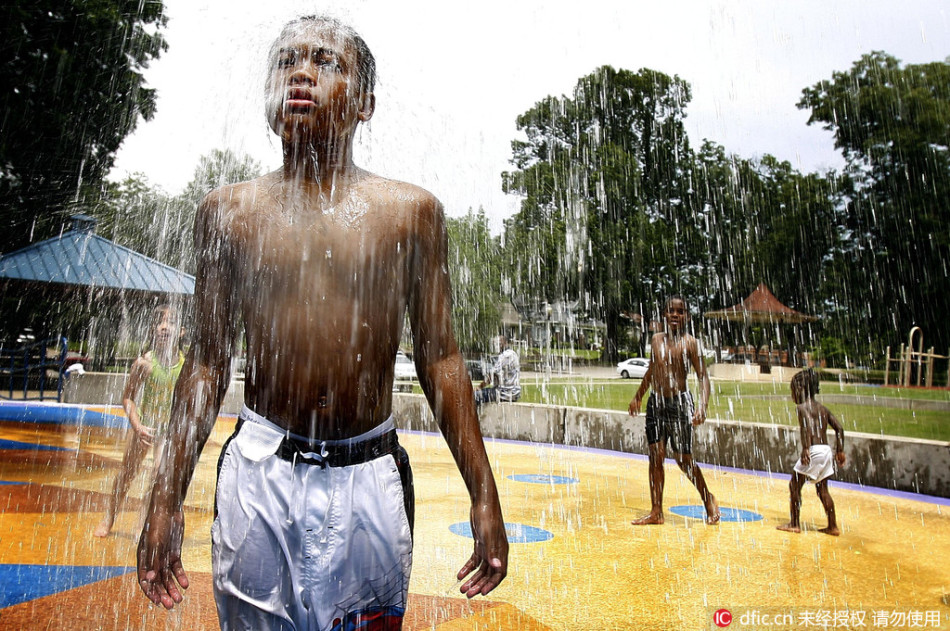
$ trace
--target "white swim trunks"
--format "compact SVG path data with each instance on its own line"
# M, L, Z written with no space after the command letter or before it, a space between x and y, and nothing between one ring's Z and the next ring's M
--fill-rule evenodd
M819 482L834 475L834 455L831 447L826 444L812 445L809 449L809 457L810 461L808 465L803 465L800 459L795 463L794 470L799 473L806 476L815 482Z
M396 443L392 419L370 432L350 440L312 443L291 440L283 429L245 408L242 412L237 431L225 445L220 459L212 536L214 591L222 630L309 629L322 631L360 628L374 620L368 628L399 628L407 601L412 555L411 513L411 474L405 452Z

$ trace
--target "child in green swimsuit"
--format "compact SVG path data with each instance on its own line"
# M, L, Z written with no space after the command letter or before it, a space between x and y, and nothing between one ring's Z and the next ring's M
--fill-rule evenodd
M123 392L123 407L132 429L119 473L115 480L106 513L94 532L96 537L104 537L110 534L117 513L124 502L130 484L134 478L149 447L154 446L156 456L162 442L156 439L161 436L167 423L175 386L184 362L184 356L179 346L182 332L176 311L168 306L161 306L155 309L155 323L151 350L145 353L134 362Z

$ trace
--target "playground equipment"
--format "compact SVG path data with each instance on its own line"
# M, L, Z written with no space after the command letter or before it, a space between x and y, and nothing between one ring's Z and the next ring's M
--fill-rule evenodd
M933 374L935 360L944 360L950 358L950 352L947 356L935 354L933 346L925 353L923 349L923 333L920 327L915 326L909 332L907 345L901 344L899 356L891 358L891 346L887 347L886 356L884 385L890 385L891 364L896 364L897 379L894 385L901 385L907 387L914 385L928 387L933 387ZM947 387L950 387L950 369L948 369L948 380ZM916 385L913 378L914 374L916 378Z

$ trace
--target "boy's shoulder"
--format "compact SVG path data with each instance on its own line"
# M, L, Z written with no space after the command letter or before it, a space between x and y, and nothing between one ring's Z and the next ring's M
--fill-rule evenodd
M441 204L434 194L422 187L408 182L389 178L373 173L365 172L360 180L360 188L381 202L390 202L421 210L441 210Z
M802 411L803 413L815 415L829 412L828 408L811 396L810 398L807 398L796 406L798 410Z
M199 221L210 222L209 225L214 225L228 218L234 218L253 211L259 203L273 187L276 181L273 174L268 174L251 180L219 186L207 193L198 205Z
M698 340L694 336L687 332L683 332L672 336L664 331L653 334L652 341L661 342L665 341L674 344L682 344L693 345L698 344Z
M205 196L203 204L211 203L218 205L227 202L234 202L249 201L255 198L261 191L272 188L279 181L279 175L276 171L250 180L222 185L212 190Z
M349 184L352 194L373 209L378 218L400 225L407 222L420 228L426 225L441 224L444 215L441 203L431 192L414 184L384 177L361 170ZM249 221L253 215L260 213L267 215L274 211L275 204L263 200L276 200L282 185L282 174L277 171L248 181L221 186L208 193L200 205L205 208L206 217L214 223L223 220L228 226L235 222Z
M434 238L443 233L445 226L445 216L442 204L435 195L421 186L368 173L359 183L360 194L373 210L376 221L389 226L394 234L405 231L427 239Z

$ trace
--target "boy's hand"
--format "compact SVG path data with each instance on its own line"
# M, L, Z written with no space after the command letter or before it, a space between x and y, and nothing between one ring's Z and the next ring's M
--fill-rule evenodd
M631 402L629 406L628 411L631 416L635 417L639 415L641 406L642 398L640 395L637 395Z
M801 463L805 466L807 466L810 462L810 456L809 452L806 450L802 452L801 459Z
M840 451L836 453L835 458L839 466L844 466L847 460L846 456L844 452Z
M705 409L696 409L693 416L692 421L692 425L696 426L700 425L704 423L706 419L706 413Z
M486 595L501 583L507 574L508 554L508 541L503 520L499 511L490 505L484 504L477 507L473 505L470 517L473 537L475 541L474 551L471 557L459 571L457 575L459 581L472 574L465 583L460 586L460 592L471 598L479 594Z
M171 514L160 511L153 511L148 516L140 539L137 552L139 585L147 597L156 605L161 605L170 610L184 599L178 587L187 589L189 582L181 561L181 545L184 528L184 520L182 511Z
M153 442L155 430L140 424L133 429L136 433L137 439L145 445L150 446Z

